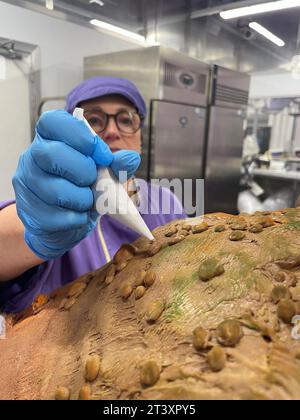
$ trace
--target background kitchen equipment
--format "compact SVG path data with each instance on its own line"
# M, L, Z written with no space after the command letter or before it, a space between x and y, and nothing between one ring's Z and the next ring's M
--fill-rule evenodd
M248 75L224 69L217 66L213 67L165 47L153 47L94 56L85 58L85 78L104 75L108 75L127 78L135 82L145 98L149 112L143 132L143 165L138 176L148 180L155 178L205 179L206 185L205 211L221 211L236 212L242 154L243 124L244 111L247 105L250 80Z
M207 149L205 169L206 205L206 212L216 212L218 208L222 211L232 213L236 212L240 181L244 131L243 128L248 102L250 78L247 74L237 72L219 67L214 65L212 73L211 100L209 111L209 116L207 142Z

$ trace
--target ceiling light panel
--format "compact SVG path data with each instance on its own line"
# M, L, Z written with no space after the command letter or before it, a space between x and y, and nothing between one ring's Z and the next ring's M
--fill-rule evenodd
M280 47L281 47L285 46L285 42L270 31L263 26L256 22L251 22L249 25L249 27L276 45Z
M265 3L259 4L245 7L233 9L221 12L220 15L225 20L237 18L247 16L252 16L257 14L261 14L271 12L300 7L300 0L281 0Z

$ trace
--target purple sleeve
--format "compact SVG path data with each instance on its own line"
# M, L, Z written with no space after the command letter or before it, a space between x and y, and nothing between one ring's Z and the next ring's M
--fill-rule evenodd
M19 312L20 308L13 303L15 298L25 293L32 283L32 279L37 276L40 267L36 267L30 270L25 273L19 277L13 280L6 282L0 282L0 311L6 313Z
M182 205L182 204L175 194L174 194L169 190L165 188L162 188L162 195L169 195L170 197L170 203L171 203L170 207L171 209L170 214L165 214L164 217L164 223L161 225L169 223L176 220L189 218L185 211Z
M54 291L70 283L85 274L96 270L107 262L100 256L101 250L96 229L91 234L82 241L76 247L69 251L62 257L44 263L28 271L18 278L14 280L1 285L0 282L0 311L7 313L17 313L30 306L36 297L41 294L49 296Z
M51 279L55 278L57 282L57 286L62 286L61 281L61 259L50 261L33 268L29 270L14 280L6 282L2 284L0 282L0 311L7 313L17 313L30 306L36 297L41 294L47 295L54 291L55 287L50 290L47 290L47 284L51 285Z
M8 201L0 202L0 211L9 206L15 203L15 201L13 200L6 200Z
M157 226L162 226L178 219L186 219L188 217L179 199L172 193L170 189L161 187L156 185L149 184L142 180L138 180L138 184L140 188L141 200L143 204L140 208L141 213L150 230L154 230Z
M6 282L0 282L0 312L9 313L17 313L30 306L36 297L41 294L49 296L53 291L70 283L79 277L87 273L97 269L107 262L101 257L101 249L96 228L91 234L82 241L76 247L69 251L62 257L44 263L27 271L16 279Z
M27 294L27 290L31 288L34 284L38 282L44 267L47 263L33 268L29 270L17 278L13 280L6 282L0 282L0 311L9 313L12 312L19 312L20 306L13 301L20 296ZM0 211L11 205L16 202L13 200L8 200L0 203Z

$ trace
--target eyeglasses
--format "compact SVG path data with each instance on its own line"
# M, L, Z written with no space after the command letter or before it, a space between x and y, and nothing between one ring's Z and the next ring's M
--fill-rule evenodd
M98 110L90 110L84 112L84 116L88 122L97 134L100 134L104 132L108 126L110 118L113 118L120 132L127 134L134 134L141 128L143 119L137 112L121 111L116 114L108 114L102 111Z

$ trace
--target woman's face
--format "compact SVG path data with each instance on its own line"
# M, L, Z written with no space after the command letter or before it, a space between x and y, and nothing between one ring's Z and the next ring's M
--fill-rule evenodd
M130 113L136 113L135 107L123 97L116 95L112 95L104 97L90 100L81 103L80 106L84 109L87 120L96 132L108 145L113 153L122 150L132 150L141 153L141 128L135 134L125 133L119 129L114 119L110 118L107 126L104 131L100 132L99 125L99 118L101 118L101 112L111 115L115 115L123 111L126 111Z

